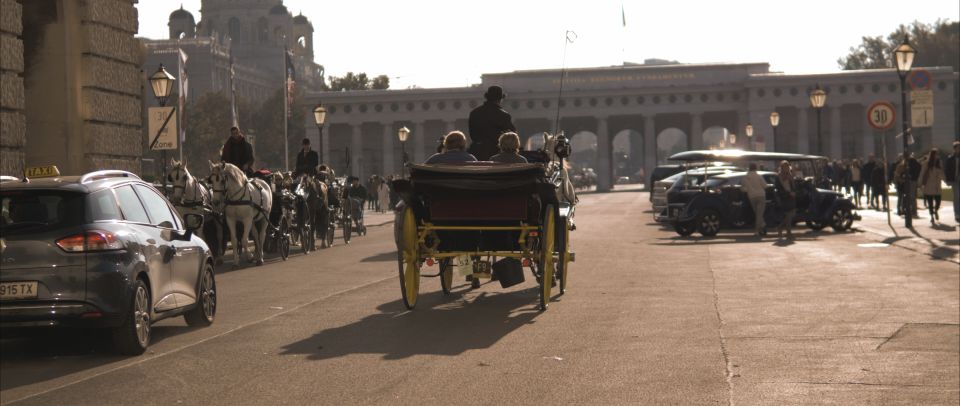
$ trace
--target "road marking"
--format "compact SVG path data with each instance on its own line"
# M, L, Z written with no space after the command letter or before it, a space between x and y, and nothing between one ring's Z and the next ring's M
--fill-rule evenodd
M865 248L884 248L889 246L889 244L883 243L860 243L862 244L857 244L858 247Z
M198 345L214 339L219 338L244 328L258 324L275 318L327 299L364 288L396 278L396 276L391 276L364 284L338 291L294 307L288 310L276 313L258 320L243 324L221 333L172 350L145 358L109 369L81 379L58 386L8 402L4 402L4 404L11 404L43 395L111 373L126 368L164 357Z

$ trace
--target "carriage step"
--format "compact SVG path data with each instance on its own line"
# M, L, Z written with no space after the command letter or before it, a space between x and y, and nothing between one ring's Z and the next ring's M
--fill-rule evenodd
M570 252L569 254L570 262L575 262L576 260L576 256L575 252Z

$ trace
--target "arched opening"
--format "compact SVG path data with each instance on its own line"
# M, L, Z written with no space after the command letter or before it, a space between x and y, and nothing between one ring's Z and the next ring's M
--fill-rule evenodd
M643 157L642 150L642 138L640 133L636 131L627 129L619 132L614 136L612 143L612 153L614 176L614 180L618 183L636 183L642 181L642 161Z
M265 17L259 17L257 24L257 39L259 43L264 44L269 41L269 33L268 22Z
M721 149L726 148L729 143L729 137L730 131L724 127L718 126L712 126L703 131L702 137L704 149Z
M571 148L572 151L569 160L572 167L576 169L597 168L597 137L594 133L586 131L582 131L573 135L570 140Z
M306 47L306 40L305 36L300 36L297 38L297 42L298 46L302 49L305 49Z
M543 148L544 142L543 132L538 132L527 137L527 140L524 147L525 150L538 150Z
M228 34L232 41L241 41L242 32L241 25L239 19L235 17L231 17L228 22Z
M661 131L656 137L658 163L665 163L670 156L676 153L688 150L687 139L685 132L676 128L668 128Z

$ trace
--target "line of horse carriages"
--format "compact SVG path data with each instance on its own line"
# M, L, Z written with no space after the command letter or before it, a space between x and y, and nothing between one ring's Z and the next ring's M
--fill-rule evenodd
M249 261L261 265L265 253L278 254L284 261L288 258L292 246L299 246L305 255L319 248L334 246L337 229L341 232L343 241L348 244L353 235L365 235L367 230L363 218L363 201L348 197L346 177L336 177L332 171L318 171L316 175L261 171L250 177L234 165L223 163L209 163L209 176L202 179L192 175L184 163L175 161L166 178L167 186L165 191L170 201L181 215L194 214L201 215L205 221L197 234L210 246L217 264L222 263L229 239L233 250L234 268L240 265L241 251L247 251L248 238L254 241L255 251L247 255Z

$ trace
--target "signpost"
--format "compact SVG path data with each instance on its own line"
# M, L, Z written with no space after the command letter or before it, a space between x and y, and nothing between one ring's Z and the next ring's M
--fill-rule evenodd
M911 73L908 79L911 89L915 91L920 90L929 90L932 81L932 77L928 70L918 68L911 71Z
M178 143L176 111L175 107L150 107L148 111L148 133L151 150L157 150L161 151L162 172L161 176L163 187L163 194L167 196L166 183L166 150L176 150L178 147Z
M886 135L888 130L893 127L896 117L894 106L890 103L885 101L879 101L870 105L866 112L867 118L869 125L880 132L882 148L882 163L884 172L885 186L888 179L889 179L888 168L886 140ZM890 212L888 203L887 215L888 225L892 228L892 224ZM885 187L882 193L886 194L887 191ZM885 197L877 202L882 203L883 199L888 199ZM868 200L868 207L870 203Z
M927 127L931 127L933 123L934 117L933 90L914 90L910 93L911 99L911 126L914 128Z

